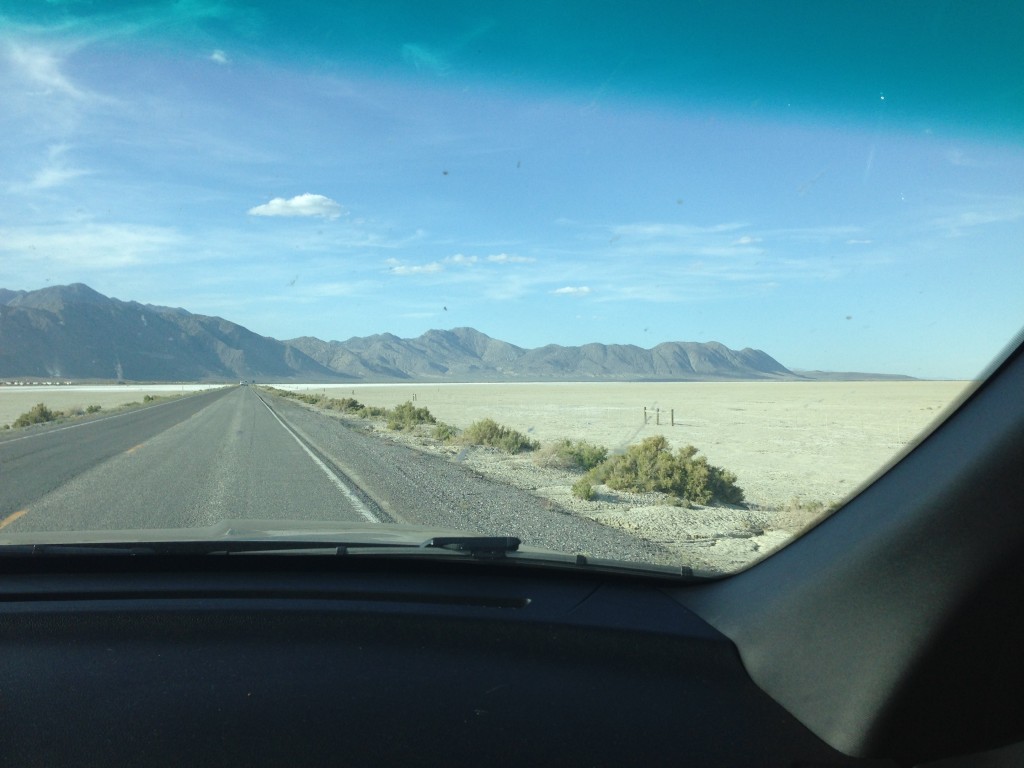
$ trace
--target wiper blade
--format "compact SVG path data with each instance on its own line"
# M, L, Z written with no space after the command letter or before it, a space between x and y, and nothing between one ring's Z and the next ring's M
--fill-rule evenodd
M454 535L433 537L420 543L412 542L341 540L327 538L194 540L11 544L0 545L0 558L101 557L110 555L147 558L240 555L300 555L333 557L462 558L471 561L499 562L508 565L561 570L659 577L688 581L704 581L711 577L695 575L689 566L670 566L602 559L585 555L550 552L520 551L521 539L511 536Z
M441 537L434 537L421 544L420 548L441 548L454 551L465 552L478 557L502 557L509 553L517 551L522 542L519 538L511 536L445 536Z
M84 544L49 544L5 545L0 548L0 556L70 556L91 555L95 556L116 555L138 556L189 555L209 555L280 552L315 552L335 554L345 554L345 547L334 543L319 541L176 541L144 542L104 542Z
M440 549L476 557L500 557L518 550L522 540L509 536L467 536L437 536L419 544L413 543L346 541L335 541L320 539L214 540L142 542L103 542L93 543L8 545L0 548L0 555L24 556L126 555L130 556L264 554L279 553L345 555L377 550L419 551L427 549Z

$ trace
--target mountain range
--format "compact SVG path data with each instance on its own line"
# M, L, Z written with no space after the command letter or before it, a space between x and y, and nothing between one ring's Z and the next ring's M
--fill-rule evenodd
M428 331L415 339L403 339L387 333L335 342L305 337L282 341L263 336L222 318L193 314L183 309L157 306L107 297L80 283L31 291L0 290L0 379L38 378L137 381L202 381L237 380L355 382L443 381L756 380L794 380L808 377L793 373L762 350L733 350L716 342L666 342L649 349L631 345L588 344L577 347L550 345L529 350L490 337L472 328Z

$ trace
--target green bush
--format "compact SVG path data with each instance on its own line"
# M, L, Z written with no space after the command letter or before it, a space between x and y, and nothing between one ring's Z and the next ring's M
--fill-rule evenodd
M539 447L539 443L512 429L498 424L490 418L485 418L470 425L462 434L462 440L469 444L482 445L495 447L512 454L534 450Z
M327 408L347 413L353 413L358 412L363 409L363 405L353 398L346 397L338 399L334 398L328 400L325 404Z
M157 400L157 397L149 394L146 394L143 399L143 403L148 403Z
M449 442L455 438L458 433L456 428L449 424L442 422L438 422L433 431L432 436L436 439L445 442Z
M394 430L410 431L419 424L435 424L436 420L425 407L417 408L410 400L397 406L387 413L387 428Z
M574 496L583 500L591 500L596 496L596 492L587 477L582 477L574 483L571 490Z
M375 406L362 406L357 413L358 416L365 419L386 417L388 412L386 408Z
M87 414L91 414L96 413L102 410L102 406L96 404L88 405L85 411Z
M54 411L50 409L43 403L38 403L29 411L18 416L12 424L16 427L23 427L35 424L50 422L57 420L62 414L58 411Z
M673 454L666 438L660 435L647 438L639 444L630 447L625 454L612 457L588 473L587 478L594 482L607 484L612 489L640 492L663 492L684 500L704 505L714 501L740 505L744 499L743 491L736 483L736 476L731 472L709 464L705 458L696 456L698 450L691 445L683 447Z
M605 447L592 444L585 441L574 441L567 439L563 439L552 444L546 446L544 450L546 463L561 468L585 472L603 463L607 458L608 452Z

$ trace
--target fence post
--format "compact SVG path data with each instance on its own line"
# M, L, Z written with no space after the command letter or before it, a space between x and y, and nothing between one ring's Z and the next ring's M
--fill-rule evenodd
M656 409L656 425L660 425L660 407Z
M645 406L644 405L643 412L644 425L647 425L648 421L647 407Z
M670 409L670 425L674 427L674 409Z

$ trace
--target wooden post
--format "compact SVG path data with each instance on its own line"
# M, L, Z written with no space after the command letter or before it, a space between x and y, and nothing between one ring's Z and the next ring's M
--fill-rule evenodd
M643 411L644 425L647 425L648 421L647 407L645 406L644 405Z
M660 408L656 408L656 425L660 425Z
M674 427L674 409L670 409L670 425Z

